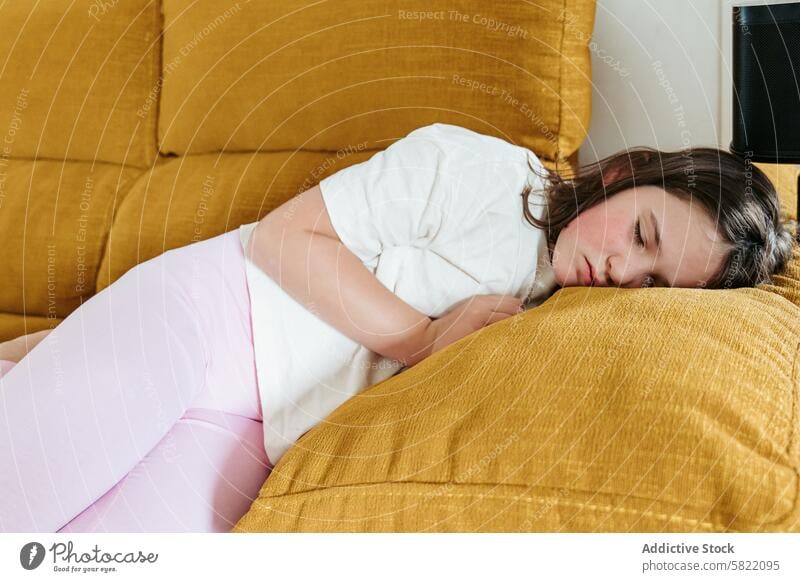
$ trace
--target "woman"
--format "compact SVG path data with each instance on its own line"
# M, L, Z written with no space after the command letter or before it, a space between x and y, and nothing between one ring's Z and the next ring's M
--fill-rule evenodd
M530 150L456 126L438 123L415 130L365 162L342 169L253 224L160 255L137 266L75 310L0 379L3 413L0 420L0 529L6 531L228 531L244 513L273 466L289 446L349 396L481 328L539 303L559 287L579 285L730 288L757 285L781 269L791 256L791 235L779 219L778 196L762 172L723 151L705 148L669 153L642 148L621 152L582 169L569 179L546 171ZM23 355L17 342L0 347L0 359Z

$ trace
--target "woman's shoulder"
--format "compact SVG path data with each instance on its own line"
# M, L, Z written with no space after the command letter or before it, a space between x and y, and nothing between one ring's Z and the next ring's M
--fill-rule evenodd
M427 139L440 144L446 143L456 148L446 150L452 153L459 153L465 155L472 155L481 160L508 163L523 163L527 165L528 160L537 165L541 165L539 158L534 152L522 146L514 144L504 138L486 134L458 125L437 122L417 128L409 133L408 137Z

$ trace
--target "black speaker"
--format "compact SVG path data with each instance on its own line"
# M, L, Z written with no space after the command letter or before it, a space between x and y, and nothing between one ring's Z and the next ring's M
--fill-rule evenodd
M747 157L756 162L800 163L800 1L784 4L733 6L733 120L731 152Z

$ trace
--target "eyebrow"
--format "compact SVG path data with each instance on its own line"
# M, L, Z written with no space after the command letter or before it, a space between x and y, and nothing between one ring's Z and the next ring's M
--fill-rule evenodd
M658 251L659 255L661 251L661 240L658 222L657 221L653 210L651 208L649 217L654 229L654 235ZM669 281L662 279L667 287L673 287L673 285L669 283Z

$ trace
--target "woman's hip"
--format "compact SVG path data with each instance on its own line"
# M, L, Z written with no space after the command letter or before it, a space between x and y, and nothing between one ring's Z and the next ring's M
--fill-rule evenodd
M249 288L247 284L244 252L240 240L238 228L222 234L181 247L169 250L153 260L161 263L161 268L168 272L172 281L194 306L206 354L206 386L190 406L224 411L257 420L262 420L257 383L251 319Z

